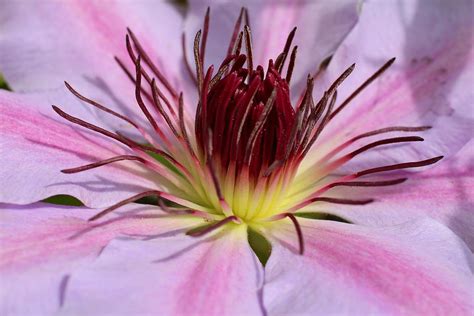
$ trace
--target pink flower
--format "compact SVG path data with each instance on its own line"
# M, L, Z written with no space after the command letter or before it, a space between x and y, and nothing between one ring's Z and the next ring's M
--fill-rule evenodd
M207 2L191 2L184 19L172 4L157 2L44 2L32 6L24 2L4 2L0 19L0 69L14 92L0 92L2 147L0 261L0 310L2 315L73 314L113 315L372 314L471 314L473 289L472 140L473 25L470 2L368 2L358 7L355 1L288 2L249 4L215 3L206 15ZM86 205L82 207L52 205L41 200L59 194L74 196ZM435 164L433 168L417 174L416 169ZM133 203L151 197L145 204Z

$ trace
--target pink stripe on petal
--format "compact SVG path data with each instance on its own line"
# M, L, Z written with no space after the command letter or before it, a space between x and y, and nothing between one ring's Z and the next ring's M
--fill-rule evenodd
M53 112L45 95L40 97L22 96L7 92L0 92L0 136L2 147L2 168L0 168L0 182L10 184L1 188L0 201L10 203L25 204L38 201L56 194L68 194L76 197L87 205L98 207L108 206L132 193L144 191L145 187L154 188L155 183L143 173L143 168L139 163L131 161L117 163L76 174L62 174L61 170L113 157L125 153L125 147L112 140L106 139L83 129L72 127ZM77 108L75 112L86 118L91 116L85 109Z
M421 159L429 156L452 155L463 146L472 136L472 123L473 117L471 107L474 94L471 87L474 80L474 50L472 49L473 37L472 3L468 1L449 2L434 0L435 1L368 2L363 5L359 22L336 52L326 73L327 79L336 77L348 65L356 62L356 69L338 91L339 104L376 70L392 57L396 57L396 61L386 72L345 107L331 122L322 139L330 139L343 132L348 138L370 130L396 125L417 126L433 126L433 128L422 133L426 148L416 150L412 145L407 145L390 152L390 157L381 148L379 153L365 155L358 159L359 163L372 160ZM433 21L437 21L435 28Z
M144 241L116 241L109 246L95 263L78 272L70 282L67 298L64 305L64 312L75 314L100 314L104 313L121 314L205 315L248 315L260 314L261 310L258 299L259 281L262 272L247 242L246 227L241 226L232 230L226 229L213 236L202 239L197 239L187 236L180 236Z
M394 314L467 315L474 308L471 295L473 290L472 257L464 244L450 231L432 220L420 221L399 226L374 229L345 224L306 220L301 220L305 239L305 256L298 256L280 240L291 240L290 226L287 233L280 233L279 241L274 239L274 250L266 269L265 301L270 313L337 314Z
M182 231L200 223L197 219L170 217L159 211L156 206L132 205L124 207L121 211L128 214L94 224L86 220L98 211L79 207L65 207L42 203L26 206L0 205L0 272L1 276L0 295L0 311L2 315L52 314L57 311L67 298L67 289L75 270L96 260L110 240L122 236L132 236L138 238L146 238L164 234L169 235L184 233Z

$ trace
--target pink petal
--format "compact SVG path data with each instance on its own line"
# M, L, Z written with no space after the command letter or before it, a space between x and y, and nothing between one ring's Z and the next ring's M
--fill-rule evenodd
M125 45L126 28L130 27L138 37L164 75L175 87L178 92L186 88L185 78L181 75L182 63L182 52L180 40L182 25L182 15L171 4L161 1L88 1L74 0L65 2L49 1L39 1L33 7L31 3L20 1L8 1L2 5L2 17L0 26L2 30L0 68L10 86L16 91L40 91L63 87L63 81L67 80L82 93L96 100L115 108L120 109L134 102L134 91L130 81L114 60L114 56L118 56L133 70Z
M275 60L284 48L288 35L294 27L299 27L292 45L298 45L298 54L296 60L296 66L292 81L299 87L306 82L307 75L316 71L320 63L333 52L357 21L357 1L349 0L342 1L280 1L276 2L256 1L226 1L218 3L210 1L191 1L189 11L186 20L186 27L188 42L192 41L197 30L201 29L206 9L210 5L211 13L210 30L206 54L208 63L218 67L225 56L236 20L242 7L246 7L249 12L250 24L253 38L254 64L261 65L266 69L269 59ZM293 97L298 98L300 89L293 89Z
M430 220L409 223L395 227L369 228L346 224L306 220L301 220L305 241L306 251L303 256L296 255L290 246L275 242L272 255L266 267L264 301L270 314L336 315L468 315L474 309L472 298L473 283L472 264L472 254L453 233L437 222ZM279 233L280 238L291 241L291 233L295 230L290 226Z
M364 196L375 198L376 202L363 206L340 206L322 205L310 207L314 211L321 210L342 216L356 223L372 226L389 225L397 224L423 217L429 216L445 224L466 242L469 247L474 251L474 213L472 212L474 203L474 172L473 168L474 150L474 141L470 141L452 158L441 162L433 168L421 173L391 175L391 178L404 177L408 176L408 180L402 184L384 188L366 188L346 190L340 190L336 195L352 198Z
M90 223L85 220L93 215L98 211L84 208L55 206L50 204L39 203L28 206L1 205L0 214L0 272L1 276L0 289L0 314L5 315L50 315L57 311L64 302L66 289L72 272L84 265L91 264L112 239L122 235L148 235L182 233L182 229L197 223L193 220L164 217L155 207L134 204L124 207L122 211L135 213L122 217L117 217L97 223ZM155 215L155 219L148 216L144 221L144 214Z
M405 146L395 155L390 152L381 153L376 157L387 160L387 156L398 158L405 156L418 159L440 155L451 155L461 148L472 136L472 110L474 71L472 2L468 1L437 1L397 1L381 2L375 1L364 3L359 22L336 52L328 69L327 76L332 80L341 74L344 69L355 62L356 69L338 91L339 104L357 87L388 60L393 57L397 58L394 64L381 77L354 100L335 118L325 136L329 138L340 132L353 135L375 129L391 126L413 126L432 125L433 129L421 135L426 139L425 146Z
M245 226L227 231L200 241L184 235L175 237L163 238L146 241L116 241L110 244L95 262L72 276L63 311L68 314L106 314L149 315L153 314L168 315L254 315L260 313L259 298L259 278L262 272L247 242Z
M126 153L125 149L114 141L81 128L75 128L54 113L50 106L51 101L40 98L28 97L0 91L0 135L2 150L2 168L0 168L0 181L4 184L0 193L0 201L9 203L24 204L35 202L56 194L66 194L74 196L87 205L97 207L109 206L136 193L156 188L156 184L151 177L143 174L143 168L134 161L122 162L75 174L64 174L59 170L80 166ZM73 110L87 119L85 108L78 107Z

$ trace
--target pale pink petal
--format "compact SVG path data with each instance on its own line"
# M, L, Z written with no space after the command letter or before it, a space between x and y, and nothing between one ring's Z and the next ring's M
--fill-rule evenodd
M306 83L307 75L316 71L320 63L333 52L357 21L357 1L350 0L338 1L285 1L276 2L266 1L222 1L217 3L212 1L191 1L186 20L186 29L189 43L193 39L197 30L201 29L206 9L210 5L211 11L210 30L208 40L206 56L209 65L213 64L218 67L226 54L235 23L242 7L246 7L248 9L253 39L254 65L261 65L266 69L269 59L275 60L282 51L289 34L294 27L298 28L292 45L298 45L298 53L292 82L298 87ZM294 89L293 96L297 99L302 90Z
M469 247L474 251L474 214L473 210L474 204L473 194L474 190L474 141L470 141L452 158L441 162L433 168L422 173L392 174L391 178L409 177L407 181L400 185L382 188L352 188L348 190L340 190L334 194L338 196L344 196L348 198L361 198L361 196L375 198L375 202L365 206L335 205L314 205L306 210L325 212L339 215L356 223L371 226L398 224L406 221L429 216L445 224L466 242Z
M156 207L136 204L124 207L121 211L129 215L115 216L97 223L86 222L86 219L97 213L97 211L80 207L64 207L40 203L27 206L0 205L0 314L5 315L50 315L59 310L64 301L67 287L72 272L84 265L90 264L98 257L105 246L114 238L121 236L148 236L178 234L199 222L188 218L168 217L159 212Z
M257 260L248 245L245 226L230 230L225 230L212 237L199 240L184 235L145 241L122 240L111 243L94 263L72 275L63 308L64 314L164 315L260 315L259 292L261 267L257 265Z
M63 87L63 81L67 80L83 94L117 109L125 108L134 102L134 91L130 81L114 60L116 55L134 71L126 50L125 42L126 28L130 27L169 82L179 91L186 88L186 77L182 75L182 52L180 38L182 27L182 16L172 4L162 1L88 1L74 0L72 1L40 1L34 4L27 1L7 1L2 3L2 10L0 14L0 27L2 31L0 41L0 69L12 89L16 91L40 91Z
M25 204L38 201L57 194L66 194L74 196L87 205L97 207L109 206L136 193L156 188L156 181L135 161L121 162L75 174L63 174L60 170L80 166L127 153L124 147L115 141L81 128L76 128L53 112L49 102L43 98L29 97L0 90L0 140L2 156L2 166L0 170L0 181L3 185L0 194L0 201L8 203ZM74 112L86 114L84 108L78 107Z
M394 64L376 81L351 102L330 124L325 135L325 139L333 138L336 134L355 135L372 130L392 126L434 126L430 131L423 132L421 136L425 139L425 145L406 146L394 153L390 150L382 150L374 159L395 160L403 158L420 159L441 155L451 155L461 148L472 136L473 113L472 109L474 73L474 65L472 3L468 1L435 1L368 1L363 4L359 22L338 49L333 58L327 72L327 77L333 80L352 64L356 62L356 68L338 91L339 104L374 72L393 56L397 58Z
M474 308L472 297L474 280L472 272L472 254L467 248L453 233L437 222L430 220L414 222L392 227L369 228L341 223L301 220L305 242L305 252L303 256L295 254L291 239L294 228L289 225L285 227L280 226L276 237L290 244L274 240L272 255L266 267L264 294L264 301L270 315L300 314L307 315L469 315Z

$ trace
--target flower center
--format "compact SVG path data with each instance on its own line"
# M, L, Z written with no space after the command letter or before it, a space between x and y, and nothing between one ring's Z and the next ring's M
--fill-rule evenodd
M305 207L314 203L361 204L371 203L372 199L351 200L324 196L333 187L348 186L368 187L394 185L403 182L407 178L399 178L380 181L353 181L359 178L388 171L425 166L436 162L443 157L376 167L338 176L328 177L334 171L356 156L373 148L390 144L423 141L419 136L392 137L374 141L347 153L341 154L355 143L377 135L395 132L418 132L431 128L427 126L416 127L398 126L383 127L350 138L321 155L305 172L301 170L300 165L327 125L364 89L393 63L394 59L390 60L360 86L336 108L337 88L354 69L353 64L330 85L319 101L315 102L312 95L314 77L308 76L306 88L298 103L293 106L290 101L289 87L295 63L297 47L292 47L296 27L289 35L281 54L269 62L265 71L261 65L254 68L251 33L248 24L240 32L242 21L247 15L244 8L236 23L227 52L227 56L214 75L214 66L210 66L204 73L204 57L209 24L209 10L206 15L203 32L197 32L194 43L195 75L185 57L185 64L198 89L199 99L194 122L185 110L183 94L176 91L153 62L133 32L129 29L126 41L127 51L135 67L135 75L120 58L115 59L134 84L137 104L151 126L151 132L131 119L83 96L66 83L67 88L79 99L133 126L143 136L143 141L137 142L117 132L112 132L72 116L53 106L59 115L71 122L101 134L121 143L129 149L129 153L78 167L62 170L65 174L82 172L120 161L133 161L143 166L158 179L157 187L130 197L102 211L89 220L96 220L122 206L148 196L155 196L162 210L174 216L198 216L211 223L209 227L189 234L199 236L232 222L246 223L255 227L266 222L287 219L295 225L301 253L303 249L303 237L297 218ZM247 53L241 52L243 45Z

